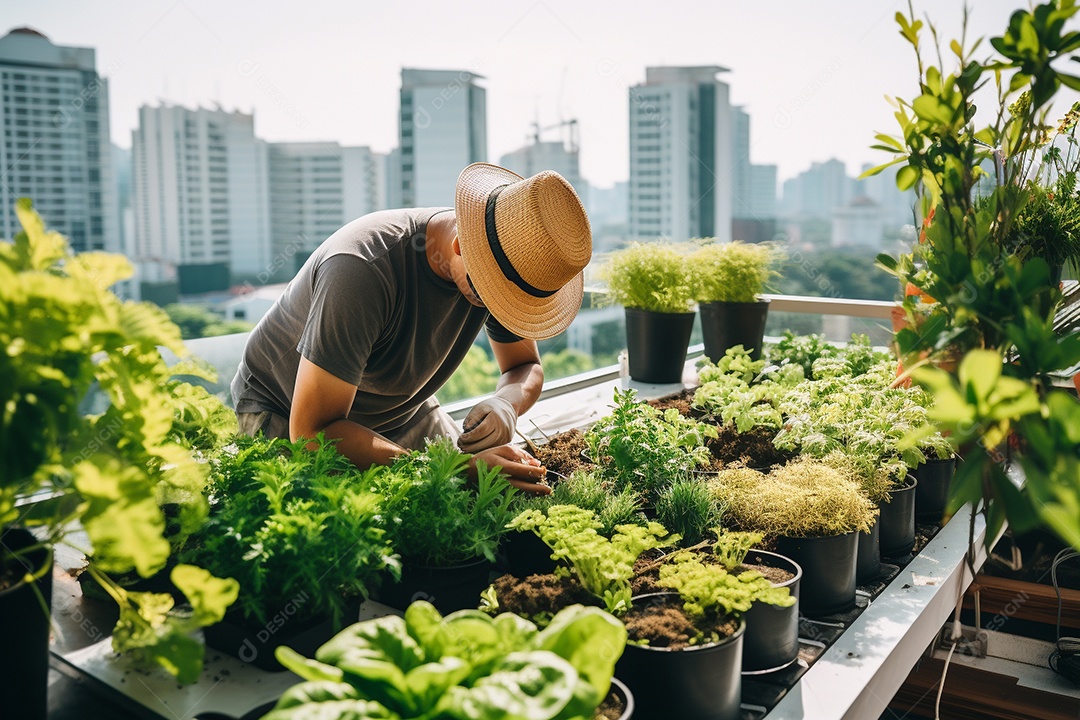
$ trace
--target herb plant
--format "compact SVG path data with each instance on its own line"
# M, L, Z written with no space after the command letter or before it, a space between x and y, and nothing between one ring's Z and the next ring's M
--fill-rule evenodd
M659 492L677 478L687 476L693 469L710 463L711 455L705 444L706 438L717 438L716 427L684 417L674 408L661 411L636 400L636 390L616 391L614 412L596 422L585 434L585 440L592 458L599 468L599 472L617 488L631 488L640 493L647 503L655 502Z
M791 596L788 587L775 587L757 571L748 571L735 575L718 565L706 564L689 554L685 554L660 567L659 586L677 591L684 602L683 608L689 617L698 618L710 613L723 615L747 613L755 602L763 602L781 607L791 607L798 600Z
M544 512L552 505L573 505L595 513L599 525L598 530L604 537L611 537L618 525L629 524L645 524L645 516L640 512L641 502L639 494L629 488L613 489L610 482L602 479L596 472L589 470L577 470L569 477L561 481L554 486L551 494L546 496L521 494L514 497L516 510L535 509Z
M424 450L399 455L388 469L376 471L373 478L380 493L385 497L382 511L389 520L388 535L392 545L406 562L443 567L464 563L482 557L494 562L499 543L515 513L512 501L515 491L497 467L489 467L481 462L477 464L478 479L475 490L467 485L466 474L469 456L460 452L448 437L429 442Z
M401 568L383 528L381 497L373 491L374 470L361 474L336 449L334 444L320 435L316 440L291 443L278 439L240 437L213 457L211 486L212 510L210 521L193 539L184 555L223 575L234 577L241 584L237 609L246 625L262 625L284 607L295 607L295 621L329 616L339 623L351 599L365 596L385 569L396 575Z
M798 335L787 329L780 340L774 345L767 346L766 353L769 362L778 365L793 364L803 368L805 378L813 379L813 368L814 362L821 358L837 357L840 353L838 348L826 340L824 335L816 334Z
M731 571L739 567L744 562L748 552L762 542L764 534L757 532L718 531L717 540L713 547L713 554L727 571Z
M701 541L707 531L718 523L722 514L721 508L704 482L689 478L677 480L659 493L656 504L657 520L668 530L681 536L684 545L694 545Z
M610 302L629 308L665 313L681 313L692 312L694 305L694 293L685 255L685 249L665 242L632 243L626 248L612 253L601 271L601 277L607 282Z
M511 528L535 532L552 550L552 559L568 561L576 578L584 589L603 602L608 612L619 615L629 609L632 593L630 582L634 574L634 563L645 550L668 546L679 541L678 535L672 535L659 523L649 522L647 526L623 525L618 527L610 540L599 534L599 524L594 513L571 505L557 505L549 508L546 514L533 510L525 510L510 523Z
M695 299L699 302L724 302L751 303L757 301L759 295L763 293L770 278L777 274L773 268L779 259L779 253L773 246L765 244L749 244L738 241L727 243L708 242L690 255L688 261Z
M517 615L503 614L493 619L475 610L464 610L442 617L431 604L421 601L411 604L403 617L389 616L357 623L341 632L318 650L314 661L283 647L276 651L278 661L307 681L288 690L265 720L299 720L311 718L491 720L518 718L533 720L582 720L593 717L594 711L607 696L615 664L625 647L626 631L622 623L599 609L574 605L560 611L543 631Z

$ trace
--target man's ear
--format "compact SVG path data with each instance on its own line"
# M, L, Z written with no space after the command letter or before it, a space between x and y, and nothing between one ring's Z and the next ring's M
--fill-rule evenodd
M456 255L461 256L461 251L459 241L455 235L452 245L453 250Z

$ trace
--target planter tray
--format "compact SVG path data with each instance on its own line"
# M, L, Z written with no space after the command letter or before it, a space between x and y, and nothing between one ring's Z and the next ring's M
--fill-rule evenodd
M92 645L64 653L52 652L52 666L67 675L74 675L91 690L120 705L134 717L169 720L193 717L198 714L212 712L233 718L241 718L251 711L277 699L285 690L301 680L291 672L268 672L212 649L207 649L203 672L197 683L180 687L174 678L162 670L148 672L131 669L127 662L112 652L110 638L106 637ZM372 600L361 604L359 620L399 613ZM93 716L93 697L80 704L87 717Z

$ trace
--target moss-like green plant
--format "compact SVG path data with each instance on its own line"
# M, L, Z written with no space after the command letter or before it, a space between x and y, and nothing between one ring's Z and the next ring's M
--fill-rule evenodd
M518 512L528 509L535 509L544 512L552 505L573 505L593 512L597 517L600 534L610 538L618 525L631 524L643 525L647 522L641 511L641 496L630 488L617 489L593 470L579 470L555 485L550 495L520 494L515 497L515 508Z
M764 534L757 532L743 532L725 531L717 529L717 541L713 546L713 554L728 571L734 570L743 563L748 552L754 547L761 543L764 538Z
M781 607L789 607L795 604L797 598L791 597L788 587L775 587L757 571L748 571L735 575L717 565L705 564L692 556L684 554L673 563L661 566L658 584L677 591L684 602L683 608L689 617L701 617L709 613L726 614L739 614L747 612L755 602L763 602Z
M707 531L717 524L722 514L720 506L705 483L696 479L689 478L677 480L669 487L659 493L656 503L657 520L669 530L682 536L684 546L694 545L701 541Z
M858 530L869 531L878 510L863 493L860 485L819 460L803 457L766 474L747 468L732 468L721 471L711 483L714 495L727 506L727 515L744 530L761 532L771 536L798 537L820 537L844 534Z
M665 242L633 243L626 248L612 253L601 271L601 278L607 282L610 302L626 307L665 313L683 313L693 311L694 296L684 248Z
M751 244L735 241L727 244L711 243L702 246L689 257L688 261L695 300L699 302L754 302L765 289L769 279L777 274L773 267L779 259L779 252L773 246L765 244Z
M573 573L584 589L602 601L609 613L621 614L629 609L632 593L630 582L636 560L646 550L668 546L679 541L678 535L672 535L659 523L651 522L645 527L630 525L619 526L610 540L597 533L600 526L594 513L571 505L558 505L548 508L546 515L536 510L525 510L508 525L514 529L533 531L552 549L552 560L566 560L571 564Z

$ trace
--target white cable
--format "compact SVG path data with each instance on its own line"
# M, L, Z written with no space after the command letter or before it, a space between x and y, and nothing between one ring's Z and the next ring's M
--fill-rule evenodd
M935 704L935 720L941 720L940 715L940 707L948 666L956 646L957 642L953 641L944 665Z

